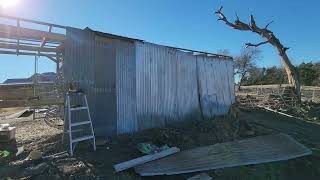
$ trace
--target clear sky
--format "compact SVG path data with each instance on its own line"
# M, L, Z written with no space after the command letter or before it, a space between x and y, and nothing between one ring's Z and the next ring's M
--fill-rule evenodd
M236 13L243 21L247 21L250 14L255 15L258 25L263 26L270 21L275 20L270 28L277 35L284 45L292 48L287 52L295 65L301 62L316 61L320 61L320 31L319 14L320 0L269 0L265 1L251 0L137 0L18 0L19 2L14 6L3 8L1 13L32 19L81 28L89 27L93 29L125 36L142 39L150 42L212 52L227 49L234 55L239 53L245 42L255 43L262 41L260 37L249 32L236 31L217 21L214 12L220 5L224 5L224 12L233 21ZM33 71L33 57L0 55L0 82L8 78L20 78L32 75ZM268 45L261 47L263 58L257 64L261 66L281 66L276 50ZM40 58L39 72L54 71L55 65L44 58Z

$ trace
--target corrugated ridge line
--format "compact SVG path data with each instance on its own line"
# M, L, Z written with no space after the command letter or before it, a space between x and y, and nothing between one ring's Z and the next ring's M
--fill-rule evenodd
M231 61L228 63L229 69L229 73L228 75L229 79L230 91L231 99L232 104L235 103L235 86L234 71L234 65L233 61Z
M121 134L126 133L133 132L137 131L136 103L136 65L135 58L136 60L135 48L135 44L124 42L118 41L117 51L116 56L116 63L117 68L116 72L117 92L117 134Z
M217 115L221 115L225 114L223 107L225 103L224 95L226 90L223 85L224 81L222 80L224 80L223 76L224 76L223 68L222 68L219 60L215 61L214 60L214 64L212 68L214 69L215 74L216 78L214 83L219 85L215 86L217 87L216 97L217 95L218 105L217 103L219 110Z
M228 94L228 86L225 85L228 83L227 77L226 79L227 72L226 68L225 63L224 63L220 60L218 60L220 69L219 73L220 72L221 83L220 88L221 86L221 91L223 102L222 100L221 106L222 112L220 113L224 114L227 113L228 109L226 108L227 104L231 104L228 101L229 98L227 92Z

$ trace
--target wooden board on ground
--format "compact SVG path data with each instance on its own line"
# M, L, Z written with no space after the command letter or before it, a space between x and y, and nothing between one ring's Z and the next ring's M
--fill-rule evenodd
M114 168L116 172L122 171L128 169L145 163L148 162L165 157L176 153L180 151L180 149L176 147L172 147L172 148L167 149L155 154L147 155L134 159L124 162L114 165Z
M28 111L30 110L28 109L24 109L24 110L14 113L5 117L5 119L13 119L18 118L23 114Z
M138 166L134 170L142 176L166 175L170 175L195 172L229 167L270 162L277 161L286 160L308 155L312 153L308 148L299 143L288 135L280 133L282 134L279 134L263 136L237 141L224 143L203 147L201 147L181 152L174 155Z

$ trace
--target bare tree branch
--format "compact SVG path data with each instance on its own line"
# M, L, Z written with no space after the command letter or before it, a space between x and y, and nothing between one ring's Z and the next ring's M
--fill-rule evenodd
M264 29L267 29L269 25L273 23L274 21L273 20L271 21L266 25Z
M271 40L270 37L267 41L264 41L256 44L248 43L244 44L246 45L246 48L251 47L257 47L271 42L269 41Z
M250 26L253 31L255 31L259 28L257 26L253 15L250 15Z
M218 17L218 21L223 21L229 26L235 29L242 30L250 30L250 29L249 25L246 24L240 21L239 16L237 19L235 22L236 23L231 23L222 12L223 6L221 6L215 13L219 18Z
M261 45L269 43L269 41L263 41L265 42L261 42L256 44L248 43L246 43L246 48L251 47L257 47Z

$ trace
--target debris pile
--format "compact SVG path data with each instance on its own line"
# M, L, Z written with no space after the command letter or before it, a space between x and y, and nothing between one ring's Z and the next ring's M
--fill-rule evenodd
M308 121L319 122L320 120L320 104L315 103L311 102L304 102L302 103L294 108L293 108L285 112L292 115L294 115L293 116L301 118Z
M259 91L255 93L246 93L248 94L239 93L237 96L237 102L244 108L250 109L259 107L263 107L272 109L277 110L288 110L292 109L297 106L297 98L294 92L293 87L287 86L285 87L284 87L282 91L274 91L267 93L261 92Z
M9 125L11 124L0 124L0 142L8 142L14 140L15 138L16 127L12 126Z

